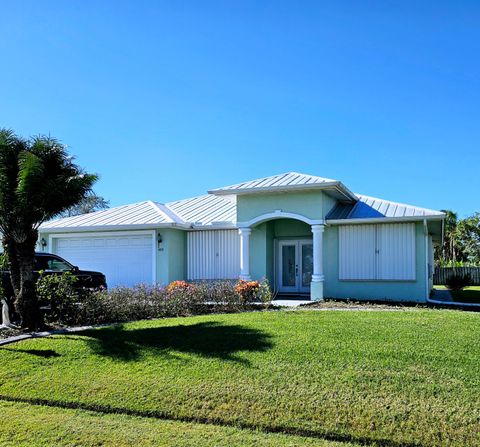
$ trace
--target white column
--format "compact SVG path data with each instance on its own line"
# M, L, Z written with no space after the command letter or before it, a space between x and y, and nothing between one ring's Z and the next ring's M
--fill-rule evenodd
M249 269L249 240L251 232L251 228L239 228L240 240L240 279L248 281L251 280Z
M311 288L311 300L323 300L323 284L324 280L323 265L323 239L324 225L317 224L311 226L311 230L313 235L313 270Z

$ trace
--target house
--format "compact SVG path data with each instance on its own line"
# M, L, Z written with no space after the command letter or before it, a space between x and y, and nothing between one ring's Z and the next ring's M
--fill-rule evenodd
M40 228L39 249L55 253L85 269L100 270L106 274L109 286L123 285L130 286L139 283L168 283L173 280L255 279L268 278L273 288L281 294L309 296L314 301L324 297L425 302L432 288L433 243L441 241L444 213L353 193L340 181L291 172L211 190L206 195L164 204L150 201L121 206L89 214L59 219L45 223Z

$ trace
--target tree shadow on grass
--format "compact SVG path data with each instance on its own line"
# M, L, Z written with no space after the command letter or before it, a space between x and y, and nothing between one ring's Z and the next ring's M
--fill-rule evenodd
M38 357L49 358L60 357L60 353L59 355L56 351L49 349L45 349L41 350L37 349L12 349L4 347L2 347L1 350L8 351L10 351L18 353L23 353L36 356Z
M249 363L237 355L240 351L259 352L266 351L273 346L270 335L262 331L238 325L224 325L214 322L204 322L191 325L164 326L152 328L128 329L121 325L99 329L81 332L75 335L86 337L89 346L96 354L124 361L133 361L139 359L142 355L154 353L166 357L171 357L178 353L188 353L207 358L215 358L245 363Z

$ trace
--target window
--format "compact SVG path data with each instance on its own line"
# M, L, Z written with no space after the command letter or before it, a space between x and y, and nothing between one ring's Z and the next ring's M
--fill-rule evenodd
M63 259L51 256L42 256L44 255L35 257L35 270L38 271L44 270L45 271L56 271L61 272L68 271L72 270L73 266L69 263Z
M347 225L339 227L339 280L395 280L399 281L414 280L416 276L415 271L415 223L396 224Z

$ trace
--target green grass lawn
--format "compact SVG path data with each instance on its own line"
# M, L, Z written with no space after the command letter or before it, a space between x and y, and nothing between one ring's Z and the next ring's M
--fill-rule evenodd
M220 446L239 447L291 447L296 446L321 447L355 447L359 444L335 442L297 436L278 434L267 434L230 427L160 420L122 415L102 414L87 411L52 408L21 403L0 402L0 413L3 421L0 425L0 446L5 447L49 447L63 445L83 447L88 446L149 446L188 447L195 446L216 447Z
M468 303L480 303L480 286L470 286L458 291L450 291L454 300L454 301ZM446 286L434 286L435 288L440 289L446 289Z
M117 446L145 428L145 439L180 439L174 445L182 445L180 421L188 421L192 436L191 445L236 445L229 437L240 445L330 445L335 440L363 445L375 442L392 447L420 445L469 446L480 445L480 314L445 310L408 310L404 311L301 311L263 312L158 320L92 330L77 334L32 340L0 348L0 396L40 401L55 406L78 406L82 411L21 404L29 410L28 422L14 420L19 431L38 432L39 445L49 445L49 436L56 436L51 424L36 423L42 418L67 418L80 440L77 445L99 445L90 442L91 430L98 426L98 436L118 438ZM15 407L20 404L8 404L12 412L28 413ZM4 427L0 432L0 446L7 435ZM125 415L107 415L109 411L149 417ZM115 430L115 426L125 426L125 431ZM152 417L169 419L162 422Z

